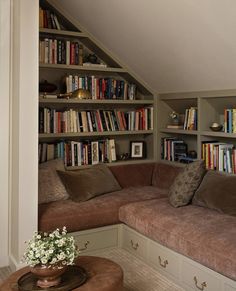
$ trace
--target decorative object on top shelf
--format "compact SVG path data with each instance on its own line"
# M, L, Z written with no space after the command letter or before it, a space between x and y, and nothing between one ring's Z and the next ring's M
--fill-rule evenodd
M85 58L85 62L87 62L93 64L98 64L98 59L96 55L94 54L88 54Z
M129 160L130 156L130 154L128 153L123 153L117 156L118 161L119 160L122 161Z
M38 278L37 282L37 286L43 288L47 288L59 285L61 280L60 276L66 271L67 267L74 264L74 259L78 256L79 252L78 248L76 247L74 238L68 235L67 232L66 227L63 227L62 231L57 229L50 233L43 233L35 232L35 233L32 239L28 241L28 245L23 257L26 262L30 267L31 272Z
M169 114L170 124L167 125L167 128L174 129L183 129L183 115L180 114L174 111L173 111Z
M69 98L67 99L71 98L83 100L84 99L90 99L92 98L91 94L89 90L81 89L77 89L73 91L68 93L63 94L59 94L58 97L61 98Z
M130 144L130 157L133 159L141 159L145 158L146 154L146 145L144 141L131 141Z
M43 80L45 81L39 83L39 92L45 93L45 94L54 92L57 88L58 87L54 84L50 83L46 80Z
M213 122L211 126L210 127L211 130L217 132L222 131L223 127L222 125L216 122Z

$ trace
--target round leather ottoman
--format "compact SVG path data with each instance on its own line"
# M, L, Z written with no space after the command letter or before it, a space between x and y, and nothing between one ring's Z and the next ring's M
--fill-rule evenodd
M81 286L73 290L84 291L123 291L123 272L120 266L112 261L107 259L98 257L90 256L81 256L77 259L76 264L82 267L86 270L88 274L88 278L86 282ZM25 273L29 272L29 268L25 267L17 271L10 275L8 279L4 281L0 288L1 291L18 291L17 284L16 284L19 278Z

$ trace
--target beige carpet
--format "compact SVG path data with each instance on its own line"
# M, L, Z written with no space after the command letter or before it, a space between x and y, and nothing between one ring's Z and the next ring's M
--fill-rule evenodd
M155 270L146 264L129 253L122 249L114 249L112 250L105 250L95 254L98 256L105 257L110 259L118 263L122 268L124 272L124 285L126 291L185 291L175 284L171 282L166 278L160 274ZM6 278L10 273L10 268L2 268L0 271L0 282Z

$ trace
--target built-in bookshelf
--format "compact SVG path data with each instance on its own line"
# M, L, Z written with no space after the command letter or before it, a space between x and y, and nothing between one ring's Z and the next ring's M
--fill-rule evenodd
M204 158L207 169L225 171L223 172L235 173L236 169L235 149L236 143L235 113L236 103L236 90L227 90L223 91L215 91L199 92L183 93L161 94L158 103L158 138L159 148L158 156L160 160L165 160L169 162L179 162L172 158L175 144L182 143L187 144L187 159L189 152L191 156L195 151L198 159ZM167 128L171 121L170 116L172 112L185 116L186 112L190 108L196 109L196 129L175 128ZM220 125L215 131L211 127L213 123Z
M79 23L64 16L64 12L58 7L50 5L50 1L40 1L39 55L39 83L46 81L56 86L55 92L39 92L39 162L58 157L64 158L66 166L70 169L86 166L99 162L116 163L136 163L144 160L148 162L156 160L156 111L156 104L153 91L107 51L99 46L93 38L87 32L82 30ZM140 141L145 143L146 152L143 160L136 160L129 158L131 142ZM86 99L71 98L64 95L77 90L85 90L90 93ZM95 61L90 62L90 59L96 57ZM97 150L92 154L92 148ZM93 156L96 151L98 156Z

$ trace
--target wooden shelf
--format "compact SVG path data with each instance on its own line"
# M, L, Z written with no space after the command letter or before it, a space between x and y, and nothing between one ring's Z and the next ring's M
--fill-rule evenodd
M125 69L121 68L105 67L91 66L70 65L62 64L46 64L40 63L39 66L39 68L53 69L66 69L71 70L90 71L102 72L119 73L127 73L127 72Z
M139 130L137 131L114 131L94 132L88 132L68 133L57 133L43 134L39 134L39 140L41 141L44 139L60 139L67 138L65 139L79 137L92 137L109 136L113 136L132 135L144 135L153 134L153 130Z
M151 100L128 100L108 99L82 99L84 100L76 99L69 99L63 98L65 99L60 98L56 99L51 98L39 98L39 104L95 104L99 105L100 104L111 104L111 105L115 104L134 105L153 105L155 101Z
M196 130L191 130L177 129L173 129L164 128L160 129L160 132L163 133L169 133L178 134L193 135L197 135L198 133L198 131Z
M44 28L40 28L39 31L40 34L48 34L58 36L63 36L70 37L83 38L88 37L86 33L80 32L70 31L64 30L60 30Z
M230 133L220 132L206 131L202 131L201 134L205 136L219 137L228 138L236 138L236 133Z

